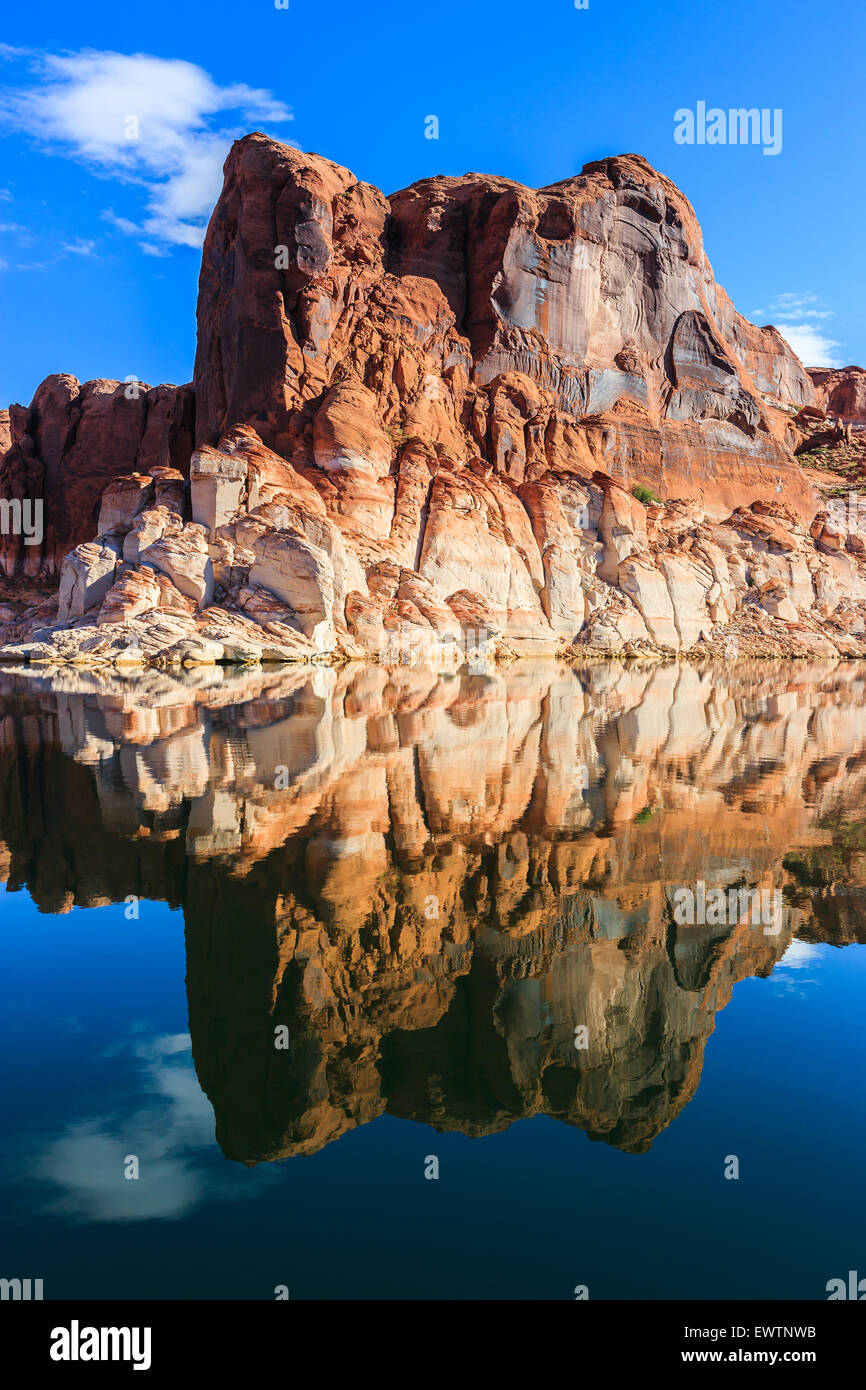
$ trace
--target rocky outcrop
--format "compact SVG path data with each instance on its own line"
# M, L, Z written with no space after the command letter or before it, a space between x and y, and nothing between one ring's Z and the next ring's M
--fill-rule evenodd
M44 532L41 544L32 549L14 535L0 536L0 561L6 574L57 574L69 549L96 536L104 490L128 473L145 473L155 467L171 467L188 474L193 427L193 398L191 386L147 386L145 382L89 381L82 385L73 377L59 375L44 379L27 410L15 405L10 410L11 442L0 464L0 496L27 496L44 500Z
M866 652L866 552L848 528L834 549L826 543L837 520L795 457L817 388L776 329L746 322L714 280L694 212L681 192L636 154L596 161L574 177L538 191L482 174L427 179L388 198L334 163L254 134L234 144L202 253L194 388L48 379L27 411L10 411L12 443L0 468L0 493L51 498L45 540L38 550L9 535L3 556L7 575L51 575L69 552L104 535L122 536L122 563L163 574L202 611L280 622L309 656L378 657L393 643L474 643L479 632L503 655L552 654L576 643L605 653L648 648L686 652L736 641L779 652ZM32 633L19 612L0 632L7 653ZM69 632L51 636L40 612L41 644L69 652ZM86 577L92 551L68 562ZM837 397L843 386L822 381L817 390ZM61 628L84 617L64 607ZM143 619L134 600L130 636ZM860 400L849 380L845 402Z
M123 383L100 380L80 384L73 376L49 376L38 389L28 410L16 405L10 409L10 443L0 463L0 497L40 499L44 505L44 533L38 546L25 546L22 537L12 534L0 535L0 566L7 576L59 573L65 555L78 544L93 540L98 531L103 498L108 487L116 499L118 482L128 475L168 467L187 475L193 439L193 388L162 385L154 388L134 380ZM115 504L110 495L104 502L108 513ZM132 484L120 482L119 487L128 491Z
M844 421L866 425L866 369L854 365L843 368L825 369L810 368L808 374L814 386L816 403L826 412Z
M280 453L303 455L305 432L335 374L350 374L375 392L378 420L362 428L370 441L383 425L423 439L461 464L479 453L518 486L527 466L550 463L550 433L592 416L596 430L577 430L559 457L569 461L581 445L629 483L642 481L670 496L703 496L720 487L774 484L766 470L788 465L777 417L764 402L801 405L814 397L810 380L776 330L758 330L741 318L714 281L691 206L677 189L636 155L600 161L575 178L536 192L502 179L471 175L426 180L388 199L330 162L252 135L235 146L227 162L225 187L207 235L200 280L197 437L212 442L233 422L247 421ZM789 483L808 507L808 490L795 473ZM499 384L509 374L529 380Z
M81 617L92 609L100 607L113 584L121 550L113 537L106 537L99 541L84 544L68 554L63 563L58 600L58 621L62 624Z

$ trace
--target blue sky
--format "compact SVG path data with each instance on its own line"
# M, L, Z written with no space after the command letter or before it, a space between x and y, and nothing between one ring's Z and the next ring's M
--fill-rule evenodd
M436 4L292 0L284 11L269 0L151 3L146 7L51 3L16 7L4 22L0 106L0 401L28 400L47 373L182 382L191 377L195 344L195 301L201 231L219 187L219 168L232 137L257 128L332 158L388 192L434 173L491 172L539 187L575 173L589 160L630 150L641 154L678 184L695 205L716 277L747 316L781 326L809 364L866 362L866 288L862 252L866 197L861 168L866 109L862 68L866 22L862 0L831 0L819 7L800 0L737 0L714 6L692 0L593 0L581 11L569 0L441 0ZM782 151L769 157L756 145L679 145L674 140L674 112L702 101L709 107L782 109ZM438 116L439 139L425 139L425 118Z

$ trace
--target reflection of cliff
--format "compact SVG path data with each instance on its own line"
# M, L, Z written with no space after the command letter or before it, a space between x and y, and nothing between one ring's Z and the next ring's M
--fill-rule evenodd
M50 912L137 895L182 903L186 914L190 1024L199 1079L215 1108L219 1141L228 1156L247 1161L311 1152L384 1111L473 1135L492 1132L523 1116L546 1112L623 1149L642 1152L695 1093L713 1020L739 978L769 973L796 932L813 940L864 940L862 831L855 825L866 780L866 669L831 664L793 669L597 668L584 672L530 665L492 680L377 668L216 675L207 689L155 674L143 683L69 673L59 686L29 674L0 675L0 870ZM700 879L711 885L784 886L788 906L778 935L756 925L680 926L673 921L673 892ZM273 1046L278 1024L290 1029L289 1051ZM575 1028L583 1026L587 1047L575 1048Z

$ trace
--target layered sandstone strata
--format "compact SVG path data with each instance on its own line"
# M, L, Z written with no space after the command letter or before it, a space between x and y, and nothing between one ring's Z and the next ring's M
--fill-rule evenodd
M51 504L42 548L6 538L6 576L51 574L62 560L60 610L21 608L0 629L8 656L34 660L124 661L134 649L147 662L180 652L204 660L380 656L394 633L460 646L480 631L499 652L552 654L576 642L602 652L712 647L734 634L748 649L849 654L866 650L866 564L859 536L841 532L791 451L805 438L796 416L816 409L816 385L776 330L749 324L715 282L693 210L675 186L635 154L590 163L578 176L538 191L482 174L427 179L388 198L338 165L253 134L233 145L203 251L198 307L198 346L193 387L144 387L49 377L28 411L13 406L0 487L8 498L45 493ZM859 407L858 385L818 381L820 400ZM157 608L143 609L130 568L159 576Z

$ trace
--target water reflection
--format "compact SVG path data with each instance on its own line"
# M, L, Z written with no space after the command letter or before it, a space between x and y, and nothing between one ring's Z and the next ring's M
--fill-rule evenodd
M131 1113L78 1120L44 1143L35 1165L35 1176L54 1193L47 1210L81 1221L144 1221L178 1217L200 1201L201 1185L194 1161L195 1152L208 1148L212 1138L212 1116L190 1066L186 1066L190 1043L188 1035L155 1037L132 1045L134 1056L142 1071L140 1105ZM131 1157L146 1164L148 1182L141 1184L117 1180Z
M785 956L784 982L795 988L799 943L864 941L866 874L866 666L830 664L729 668L522 665L490 678L371 668L214 672L205 683L152 673L142 680L69 672L0 672L0 881L26 888L45 913L127 900L132 931L138 899L161 899L185 911L190 1036L197 1077L215 1112L217 1139L227 1157L247 1163L312 1153L384 1112L476 1136L502 1130L520 1117L544 1113L628 1152L643 1153L696 1093L707 1039L738 980L770 973ZM178 1146L199 1145L206 1116L190 1089L172 1092L174 1039L161 1039L145 1062L167 1106L166 1163ZM66 1133L44 1160L86 1206L88 1187L74 1175L117 1166L116 1142L93 1125ZM694 926L677 919L677 893L747 888L783 894L778 925L706 911ZM181 1165L165 1188L182 1209L188 1176Z

